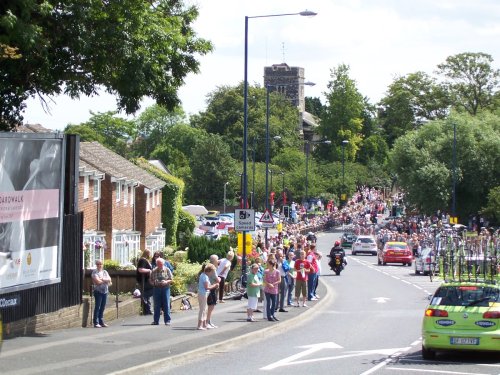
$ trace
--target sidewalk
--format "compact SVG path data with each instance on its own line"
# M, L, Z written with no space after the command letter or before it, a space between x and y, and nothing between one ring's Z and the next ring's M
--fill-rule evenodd
M262 319L263 313L255 313L257 321L252 323L246 322L246 298L240 301L230 300L216 306L213 316L213 322L218 325L217 329L202 331L196 330L198 313L198 309L177 312L172 315L172 326L163 325L151 326L152 316L138 316L110 322L109 328L78 328L55 331L29 337L18 337L4 341L0 353L0 373L4 375L25 374L144 374L160 367L198 358L216 350L228 349L239 342L247 342L252 339L258 339L269 334L268 328L273 327L273 334L289 329L291 321L295 325L310 318L312 314L303 314L307 311L313 311L331 297L320 277L318 292L322 298L318 301L308 301L309 308L287 306L288 312L275 314L281 321L271 322Z

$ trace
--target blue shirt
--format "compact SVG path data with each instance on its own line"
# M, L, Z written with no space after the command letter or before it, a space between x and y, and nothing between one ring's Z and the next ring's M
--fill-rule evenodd
M210 283L208 275L205 272L201 273L201 274L199 278L198 289L198 293L201 294L207 294L209 290L205 288L205 284L206 282Z

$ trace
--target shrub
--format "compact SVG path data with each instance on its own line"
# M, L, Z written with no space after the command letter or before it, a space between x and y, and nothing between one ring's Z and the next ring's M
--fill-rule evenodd
M218 240L212 240L206 237L202 236L193 236L189 242L188 259L192 262L202 263L209 259L210 255L215 254L221 258L225 257L230 248L230 241L228 237L223 237Z
M172 296L184 294L189 291L190 292L196 292L197 287L198 275L201 268L201 265L197 263L185 262L177 262L176 269L174 275L174 280L171 286L171 292Z
M103 268L106 270L121 270L122 268L119 263L118 261L107 259L109 260L104 260L103 264Z

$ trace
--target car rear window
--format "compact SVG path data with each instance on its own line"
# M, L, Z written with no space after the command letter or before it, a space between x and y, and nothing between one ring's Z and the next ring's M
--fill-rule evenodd
M358 240L359 242L368 244L369 243L374 243L373 239L369 238L358 238Z
M388 251L389 249L396 250L406 250L407 248L407 246L403 244L392 244L390 245L387 246Z
M431 304L434 305L459 306L490 306L491 303L500 301L500 288L496 287L482 286L475 286L466 285L462 286L443 286L438 289L432 299Z

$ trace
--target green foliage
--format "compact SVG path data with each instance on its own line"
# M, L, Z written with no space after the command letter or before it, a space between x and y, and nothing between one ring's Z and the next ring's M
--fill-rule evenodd
M109 259L107 259L103 261L103 269L108 270L119 270L123 269L118 261L113 260Z
M381 165L385 164L387 160L389 151L389 147L384 139L381 135L375 134L363 139L360 145L360 149L357 155L357 158L360 163L367 165L371 160Z
M396 141L390 157L392 169L397 173L398 183L405 191L407 200L422 213L431 214L437 210L450 212L451 208L453 168L452 156L454 139L453 130L455 123L457 132L456 141L457 158L455 167L456 173L456 208L458 216L464 219L468 214L478 212L480 208L486 205L486 198L489 191L500 184L500 172L498 168L500 164L500 126L499 116L487 114L472 117L468 115L455 116L446 121L434 121L424 126L419 130L410 132Z
M475 115L482 109L491 109L493 105L498 104L494 100L496 90L498 93L498 88L500 77L500 69L494 69L491 65L493 59L491 55L484 53L473 53L467 52L448 57L444 63L438 65L439 73L447 79L447 84L454 107L458 110L464 110L471 115Z
M166 245L176 246L177 230L179 218L179 213L182 209L182 198L184 187L184 182L181 180L171 175L160 170L152 165L146 160L142 158L139 158L133 161L134 163L167 183L162 190L162 218L163 226L166 230Z
M388 93L380 102L381 108L380 119L388 144L392 146L395 140L399 137L416 128L426 121L445 118L448 112L449 100L446 88L437 83L435 79L422 72L415 72L402 77L397 77L388 89Z
M186 262L178 262L175 269L174 280L171 286L171 292L172 296L182 295L189 291L190 292L195 292L197 284L198 273L201 268L201 264Z
M489 191L486 206L482 208L481 213L486 216L492 219L493 222L497 224L500 223L500 186L496 186Z
M2 79L0 83L0 128L7 129L22 121L22 112L25 100L31 96L51 96L64 93L76 99L81 95L94 95L101 86L108 92L118 96L117 103L119 109L131 114L139 109L141 99L147 95L168 108L174 108L179 102L177 91L188 74L199 72L199 63L194 56L208 54L212 49L211 43L196 36L192 25L199 15L195 6L186 6L182 0L160 0L153 2L132 0L110 1L55 0L33 1L3 0L0 18L0 43L15 49L19 58L2 59Z
M228 237L223 237L218 240L212 240L204 236L192 236L189 242L188 260L192 262L203 263L209 259L210 255L214 254L218 255L219 259L226 256L227 253L230 249L230 241Z
M341 64L336 68L331 70L331 76L332 80L327 85L329 91L325 93L328 103L321 119L321 122L318 130L321 135L332 142L331 147L318 147L318 155L321 159L329 161L341 160L342 151L341 140L348 140L349 142L345 149L345 160L354 160L361 141L361 134L363 126L363 119L365 108L365 100L356 87L356 82L349 77L349 66Z
M190 238L196 225L196 221L194 216L185 211L181 209L179 212L179 219L177 227L177 242L182 250L188 245L189 238Z

